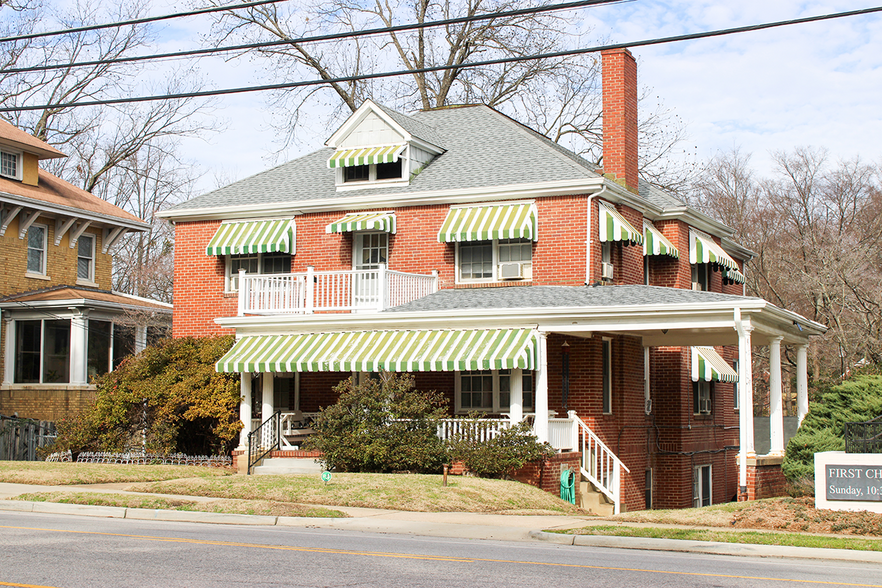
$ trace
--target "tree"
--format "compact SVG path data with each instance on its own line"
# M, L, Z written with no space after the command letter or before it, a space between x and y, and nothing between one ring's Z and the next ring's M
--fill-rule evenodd
M158 209L188 196L195 174L183 165L176 165L173 179L154 182L149 188L144 182L148 175L144 164L155 165L160 156L166 168L176 159L177 138L195 135L211 129L197 115L206 104L190 98L128 105L83 107L57 106L32 111L20 110L5 114L10 122L67 153L70 157L46 162L47 170L151 222ZM36 104L70 104L78 101L129 96L145 89L141 76L148 66L105 63L92 66L0 74L0 106L11 108ZM5 69L112 59L145 52L155 40L155 32L147 25L132 25L27 40L6 44L0 57ZM144 16L147 6L146 0L97 3L77 1L69 11L37 0L20 0L15 4L0 4L0 15L9 17L4 33L20 34L42 29L65 28ZM170 299L165 277L145 288L144 268L156 266L157 250L169 254L170 241L158 226L147 233L124 241L125 254L116 261L114 285L132 293ZM145 88L152 93L171 93L200 89L197 71L183 67L165 76L166 83Z
M351 31L510 11L537 4L523 0L418 0L411 2L388 0L328 0L315 4L289 2L220 13L213 33L216 46L233 42L289 41L285 44L245 52L249 57L260 56L272 83L301 80L308 76L328 80L328 85L274 92L271 101L283 147L297 141L303 119L324 121L324 131L335 126L368 98L402 111L479 103L494 107L600 165L602 158L600 90L600 65L595 55L573 55L472 68L462 66L472 61L522 57L563 51L585 45L583 37L566 32L574 28L569 15L559 12L504 17L443 26L318 43L301 43L297 39L320 33ZM671 112L660 106L645 113L641 131L642 177L663 185L677 188L683 169L667 169L665 159L683 135L683 126ZM387 78L338 82L339 77L404 69L413 73ZM418 70L443 64L451 68L427 73ZM219 5L223 0L206 0L206 4ZM552 4L551 0L542 0L539 5Z
M776 178L756 178L749 168L749 157L737 151L719 156L710 162L693 198L694 203L735 230L735 239L758 254L747 267L748 291L830 327L826 336L812 342L815 375L827 374L835 378L848 374L857 364L882 362L882 245L882 193L879 168L855 159L832 163L826 150L798 148L792 151L775 154Z

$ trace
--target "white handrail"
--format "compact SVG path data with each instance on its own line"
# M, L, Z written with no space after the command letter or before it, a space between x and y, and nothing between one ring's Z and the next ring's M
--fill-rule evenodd
M588 480L614 503L614 514L619 514L621 507L621 470L630 471L624 464L574 412L570 410L569 414L576 424L574 431L577 440L581 438L581 443L576 445L581 448L582 456L581 472Z

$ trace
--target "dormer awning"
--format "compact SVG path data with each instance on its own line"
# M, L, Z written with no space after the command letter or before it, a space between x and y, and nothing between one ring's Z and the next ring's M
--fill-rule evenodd
M692 381L706 380L704 381L737 382L738 376L734 369L711 347L705 347L692 347Z
M738 263L722 249L722 247L715 242L711 236L694 229L690 231L690 264L707 263L715 263L725 268L727 277L731 280L740 283L744 283L745 279L743 274L739 270Z
M395 144L391 145L348 149L338 149L331 157L328 161L328 168L347 167L365 165L397 162L407 146L406 144Z
M497 239L523 239L538 240L538 214L535 204L528 203L504 204L480 206L452 207L439 231L438 241L443 243L452 242L485 241Z
M622 241L627 241L639 245L643 244L644 240L643 234L632 225L613 207L603 202L599 202L599 236L601 242Z
M680 251L649 221L644 219L643 227L644 229L644 256L650 256L663 255L678 258L680 257Z
M360 231L381 231L393 234L396 232L396 218L394 212L356 212L347 214L340 219L326 226L326 233L340 233Z
M211 239L206 248L206 254L210 256L281 252L293 254L295 249L295 223L293 219L275 219L271 220L239 221L224 221Z

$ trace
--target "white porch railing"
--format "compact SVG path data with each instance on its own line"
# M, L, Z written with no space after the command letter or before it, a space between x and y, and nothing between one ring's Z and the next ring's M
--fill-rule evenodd
M387 269L382 264L378 269L329 271L317 272L310 266L305 273L277 274L247 274L241 269L238 278L238 314L306 314L325 311L379 311L423 297L438 290L438 279L437 272L427 275L406 273Z
M631 472L617 457L574 412L570 410L569 415L574 420L573 435L573 444L577 446L582 454L582 461L581 472L592 484L612 501L614 505L614 514L619 514L621 506L621 471Z
M491 418L475 420L459 418L450 418L440 420L438 427L438 437L445 441L451 440L463 433L467 433L475 436L476 441L484 442L496 437L499 432L512 426L511 420L507 418Z

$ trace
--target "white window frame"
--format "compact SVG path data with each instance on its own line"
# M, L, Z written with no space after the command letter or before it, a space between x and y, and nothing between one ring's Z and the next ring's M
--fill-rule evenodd
M0 153L16 157L16 173L13 175L2 173L2 165L0 165L0 177L21 181L23 176L23 152L4 148L0 149Z
M409 185L409 171L410 167L406 152L400 156L399 161L401 164L401 177L377 180L377 164L369 164L369 175L367 180L351 181L345 181L344 171L346 167L341 167L335 168L335 185L338 191L371 187L378 186L376 185L391 187Z
M455 371L455 413L460 414L466 414L472 412L481 412L489 414L508 414L511 405L505 406L500 405L500 376L500 372L510 372L506 375L513 377L514 370L469 370L469 372L491 372L492 378L492 408L463 408L461 400L462 386L461 382L464 372L460 371ZM532 406L528 406L525 401L523 404L523 414L527 415L535 413L535 374L529 370L523 370L521 375L529 374L533 379L533 390L528 391L526 388L522 391L522 395L533 394Z
M263 271L264 257L271 257L285 255L290 255L293 259L293 255L284 253L274 252L270 253L262 253L239 255L225 255L225 270L224 293L229 294L233 294L238 292L238 275L232 275L232 263L234 258L241 258L246 257L250 258L257 257L258 269L258 274L252 275L260 275Z
M95 285L95 267L96 263L95 256L96 242L97 240L95 234L84 234L79 237L77 244L77 276L76 280L78 284ZM79 259L87 259L80 255L79 246L86 240L91 241L89 261L89 269L87 277L81 277L79 274Z
M713 473L711 464L694 465L693 472L693 507L698 508L705 506L709 506L713 504ZM705 468L708 472L707 492L705 492L705 486L702 473ZM705 493L707 496L707 504L702 504Z
M736 381L733 385L733 406L735 411L739 411L740 407L740 396L739 383ZM739 372L739 360L735 359L733 362L733 368L736 374L740 373Z
M612 339L604 337L601 342L601 361L602 373L601 384L602 402L601 404L603 415L609 415L613 414L613 387L612 354ZM608 350L604 358L604 348Z
M705 263L701 263L699 264L692 264L691 268L692 274L692 287L693 291L709 291L710 287L710 272L709 264Z
M530 261L510 262L505 263L522 263L524 266L524 277L520 279L503 279L499 277L499 273L500 257L499 253L500 239L496 239L488 241L479 241L457 242L455 250L455 284L477 284L484 283L515 282L521 282L532 281L533 249L533 242L527 238L522 240L530 243ZM462 279L461 273L460 247L464 246L484 244L491 243L491 268L492 274L490 278L467 279Z
M29 252L31 248L29 235L31 228L41 228L43 231L42 266L40 271L32 271L27 265L27 253L26 256L26 276L46 279L47 275L48 240L48 226L44 224L34 223L29 227L25 236L26 244L26 252Z
M713 414L713 387L713 382L704 379L700 379L693 384L697 387L697 392L693 392L693 415L700 416L708 416ZM706 400L708 408L706 411L701 408ZM696 395L698 403L696 407Z

